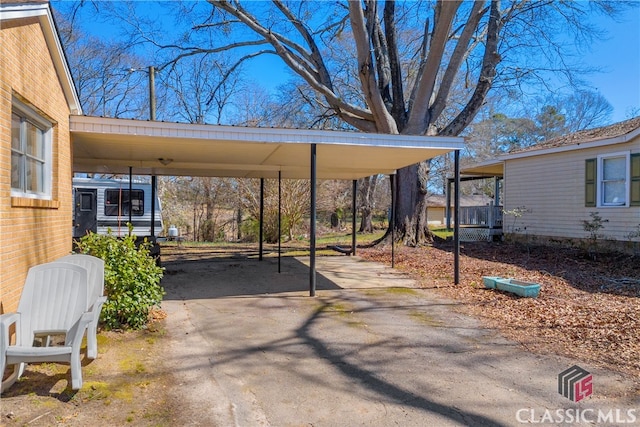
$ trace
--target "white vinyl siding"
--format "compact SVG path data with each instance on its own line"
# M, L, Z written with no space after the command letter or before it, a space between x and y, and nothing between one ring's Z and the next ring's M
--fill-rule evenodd
M74 190L80 189L97 190L96 199L96 208L97 234L106 234L110 231L113 234L120 237L128 234L127 224L129 219L128 210L120 215L112 216L113 210L109 208L105 197L108 192L117 191L121 190L128 195L129 187L128 181L120 181L116 180L73 177L73 184ZM132 187L134 194L139 194L144 197L140 200L142 211L132 213L132 219L134 226L132 233L138 236L147 236L150 234L151 216L151 184L144 182L137 182L134 180ZM162 218L162 208L159 199L156 198L155 217L155 232L160 233L163 227ZM76 204L81 202L76 200Z
M507 160L505 164L504 199L506 212L522 206L529 210L516 220L515 230L511 230L514 218L506 215L504 219L505 231L541 236L564 238L585 238L589 236L582 226L582 220L590 220L589 213L597 211L607 221L601 233L608 238L619 240L628 240L628 234L640 224L640 207L628 206L628 197L626 206L585 207L585 161L590 158L607 157L607 148L599 148L569 151ZM640 153L640 145L637 141L632 143L618 144L608 149L611 154L625 152Z

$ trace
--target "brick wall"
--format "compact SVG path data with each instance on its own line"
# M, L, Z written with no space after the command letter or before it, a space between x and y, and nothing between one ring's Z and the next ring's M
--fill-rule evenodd
M2 23L0 31L0 130L0 313L15 311L28 268L34 265L51 261L68 253L71 247L72 205L72 173L69 128L69 109L66 101L39 23L37 19L25 19ZM55 123L53 131L53 168L52 201L48 202L19 198L11 198L11 144L10 135L12 99L13 95Z

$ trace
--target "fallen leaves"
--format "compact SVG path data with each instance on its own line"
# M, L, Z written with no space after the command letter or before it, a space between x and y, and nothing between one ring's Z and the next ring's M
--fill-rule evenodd
M410 248L397 246L395 266L416 279L421 287L436 288L442 296L462 302L460 310L481 319L486 326L500 330L502 334L533 351L563 355L573 359L621 372L640 380L640 262L637 258L619 254L600 254L595 262L577 250L559 247L531 246L497 242L463 243L460 260L460 285L453 285L453 255L451 246ZM539 298L521 298L514 295L484 288L481 276L500 276L542 284ZM363 258L390 264L389 248L377 247L358 252Z

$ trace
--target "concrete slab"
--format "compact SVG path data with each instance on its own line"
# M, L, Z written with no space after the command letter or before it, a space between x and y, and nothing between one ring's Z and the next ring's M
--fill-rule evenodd
M166 358L176 371L175 393L184 400L184 425L255 426L392 426L509 426L544 421L547 412L594 409L588 416L614 408L632 410L635 403L616 398L626 386L625 379L613 373L582 366L594 374L595 391L592 397L576 403L557 393L557 374L576 363L561 357L533 355L482 326L475 320L454 312L456 302L440 299L433 291L416 289L412 280L386 266L347 256L317 258L317 297L308 297L308 258L283 258L281 274L277 272L277 259L255 260L255 252L234 255L211 253L173 258L164 262L168 272L162 283L168 293L162 306L168 314L167 325L172 344Z

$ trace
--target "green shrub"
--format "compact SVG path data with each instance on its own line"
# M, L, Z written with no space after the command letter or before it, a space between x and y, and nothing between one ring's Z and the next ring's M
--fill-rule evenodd
M243 221L240 226L241 233L243 241L248 242L257 242L259 238L259 222L252 218L250 218Z
M160 284L164 269L156 265L155 259L150 255L149 249L151 244L146 241L136 246L136 237L132 235L120 239L112 234L102 235L90 233L81 238L77 243L77 252L88 254L101 258L105 261L105 292L108 298L102 309L101 319L108 329L126 328L141 329L146 325L151 308L160 306L164 292Z

